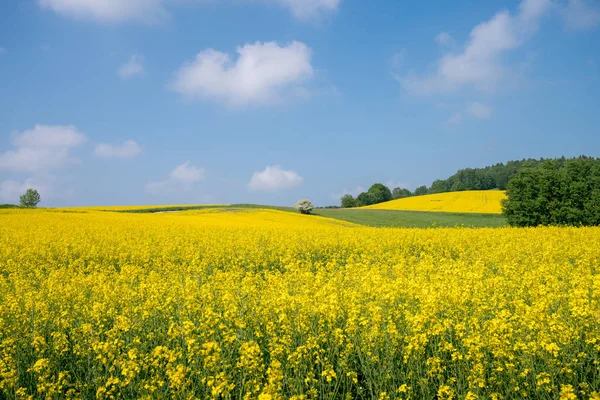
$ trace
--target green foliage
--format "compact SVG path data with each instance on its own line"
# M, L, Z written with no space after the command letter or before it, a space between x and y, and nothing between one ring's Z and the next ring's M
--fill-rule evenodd
M19 206L14 205L10 204L0 204L0 209L7 209L18 208Z
M409 189L397 187L393 189L392 194L393 199L397 199L402 198L409 197L413 196L413 194Z
M451 187L449 182L447 180L443 180L437 179L439 180L434 181L428 191L429 194L438 193L449 192Z
M428 193L428 188L424 185L423 185L416 188L414 194L415 196L419 196L424 195Z
M503 203L503 212L509 224L515 226L562 225L585 226L600 225L600 159L581 156L574 159L564 159L548 160L534 164L518 172L511 178L507 188L507 198Z
M375 200L373 196L370 193L366 192L362 192L357 196L356 201L357 206L361 207L370 205L375 204Z
M34 189L27 189L25 193L21 196L20 197L20 206L22 207L29 208L33 208L37 206L41 199L39 193Z
M506 190L509 180L519 171L525 168L533 167L545 161L543 158L539 160L531 159L526 159L514 161L508 161L506 164L500 163L482 168L471 168L461 169L455 174L446 179L439 179L434 182L428 192L429 194L447 192L473 190L489 190L493 189Z
M367 192L363 192L358 195L356 199L356 206L366 206L392 200L392 193L389 188L384 185L380 183L376 183L371 186Z
M341 199L341 207L344 208L352 208L357 206L357 202L352 195L349 194L345 194Z
M372 197L374 201L373 204L375 204L392 200L392 193L389 188L384 185L380 183L375 183L369 188L368 192Z

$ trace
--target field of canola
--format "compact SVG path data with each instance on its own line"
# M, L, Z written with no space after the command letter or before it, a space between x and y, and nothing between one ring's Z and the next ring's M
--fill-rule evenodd
M187 212L168 214L128 214L96 211L0 210L0 398L121 398L352 399L501 399L518 398L553 399L600 399L600 228L475 229L387 229L367 228L323 218L272 211Z
M369 209L400 210L423 211L441 212L464 213L476 213L499 214L502 212L501 207L501 202L506 196L504 191L490 190L485 191L473 191L451 192L411 197L394 200L369 206L362 208Z

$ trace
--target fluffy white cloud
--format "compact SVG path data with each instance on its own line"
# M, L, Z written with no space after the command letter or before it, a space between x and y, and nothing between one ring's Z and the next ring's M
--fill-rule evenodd
M253 191L258 191L273 192L281 190L290 189L298 186L302 184L303 178L294 171L288 170L284 170L278 165L271 166L268 166L262 171L254 173L248 185L248 188Z
M600 3L586 0L569 0L566 6L561 12L567 26L572 29L580 30L591 29L600 26Z
M42 8L50 9L59 14L79 19L94 20L113 23L131 20L148 23L154 23L163 20L168 17L168 13L165 8L165 0L39 0L39 3Z
M169 18L168 6L180 3L185 3L189 1L149 0L38 0L41 7L52 10L58 14L78 19L93 20L111 23L121 22L129 20L146 23L155 23L163 21ZM302 20L306 20L337 11L342 0L264 0L264 2L278 4L290 10L295 17Z
M101 143L95 146L94 151L95 156L102 158L132 158L142 153L142 149L135 141L131 140L127 140L121 144L117 145Z
M311 50L303 43L295 41L286 46L280 46L274 42L247 44L237 48L238 58L233 62L228 54L212 49L205 50L199 53L193 61L185 64L175 73L175 77L169 86L175 91L185 96L210 98L233 105L242 105L273 102L278 100L286 94L292 95L298 89L300 84L313 76L313 68L311 64Z
M174 168L171 172L168 179L146 183L146 191L152 194L160 194L177 191L183 191L190 190L193 186L195 184L204 180L206 176L206 173L204 169L191 165L190 161L188 161Z
M123 79L126 79L138 76L142 76L145 72L143 64L143 55L135 54L130 57L128 61L119 67L117 71L118 76Z
M13 134L13 142L16 148L0 154L0 169L9 170L19 172L31 172L46 171L63 166L71 161L70 150L82 144L87 138L73 126L58 126L36 125L33 129L19 133Z
M437 62L435 72L425 76L418 76L413 73L398 79L406 91L418 94L427 94L452 91L467 86L472 86L484 90L494 90L500 82L510 75L510 69L503 64L503 56L522 45L537 29L540 20L544 13L551 8L551 0L523 0L520 4L518 12L514 15L506 11L501 11L489 20L479 24L472 29L470 36L462 51L457 53L448 52Z
M481 103L477 102L471 102L467 107L467 114L475 118L480 119L489 119L492 114L492 108Z

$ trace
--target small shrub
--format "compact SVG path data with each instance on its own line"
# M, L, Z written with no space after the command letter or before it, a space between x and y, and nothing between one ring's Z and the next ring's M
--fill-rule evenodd
M300 213L305 214L311 214L314 209L314 205L313 204L310 200L306 199L298 201L295 205L295 209L297 209Z

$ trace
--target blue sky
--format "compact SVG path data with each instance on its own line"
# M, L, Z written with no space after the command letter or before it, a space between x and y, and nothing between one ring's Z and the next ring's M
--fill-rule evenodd
M600 154L600 2L593 0L452 1L422 2L335 0L13 0L0 3L0 202L18 202L18 195L28 187L39 189L45 206L192 203L254 203L288 205L307 197L319 205L337 204L343 193L356 194L375 182L412 188L446 177L463 167L479 167L513 159Z

